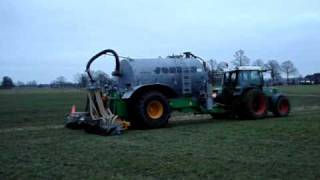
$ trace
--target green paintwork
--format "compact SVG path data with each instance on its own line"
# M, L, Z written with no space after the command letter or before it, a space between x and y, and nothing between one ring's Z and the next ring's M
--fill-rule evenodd
M115 114L116 114L121 117L127 117L127 103L125 101L121 100L116 100L115 103L114 102L116 108L115 109Z
M212 109L208 110L202 107L196 99L191 97L181 97L183 98L179 98L169 99L169 105L172 110L175 110L186 113L190 113L191 112L199 114L220 114L225 113L228 111L222 106L218 105L214 105ZM127 107L127 103L125 100L121 99L121 95L115 92L110 95L109 105L112 112L121 117L128 117ZM271 97L273 95L279 92L277 89L266 87L268 88L263 88L263 90L266 95Z
M214 106L211 110L207 110L201 106L200 105L198 101L193 98L189 97L184 97L182 98L170 99L169 102L171 109L180 111L181 112L193 112L199 114L208 114L221 113L225 113L226 111L223 107L218 105Z
M198 101L193 98L189 97L185 97L181 98L169 99L169 105L172 110L175 110L186 113L190 113L191 112L201 114L207 114L224 113L226 112L224 108L221 106L215 106L210 110L206 110L205 108L201 107ZM127 108L127 103L125 100L121 99L121 97L118 93L114 93L110 95L109 99L109 103L111 111L115 114L121 117L128 117Z
M120 94L119 94L115 92L111 94L109 104L110 104L110 108L113 113L121 117L126 117L128 116L127 109L127 102L125 100L121 99L121 98Z
M279 93L279 90L274 88L266 87L265 88L264 86L263 91L265 94L265 95L270 97L274 95L275 94Z
M170 99L169 102L170 107L175 110L190 109L194 109L199 108L199 104L198 101L194 100L193 98L187 97L182 97L184 98L180 98ZM187 110L185 110L189 112L191 111Z
M217 106L213 107L211 111L208 112L212 114L219 113L217 114L225 113L226 112L225 108L224 108L221 106Z

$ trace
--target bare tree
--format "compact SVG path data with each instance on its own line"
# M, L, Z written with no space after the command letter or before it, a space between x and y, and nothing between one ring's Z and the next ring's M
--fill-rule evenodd
M207 63L209 66L209 72L208 76L209 74L209 79L211 83L214 83L214 78L217 71L217 66L218 64L216 60L210 59Z
M246 56L244 51L240 49L241 50L236 51L234 55L234 59L235 58L232 62L233 65L237 67L240 66L245 66L250 64L250 59Z
M265 67L264 61L261 59L255 59L257 60L253 61L252 65L254 66Z
M94 79L99 86L104 86L106 84L110 83L111 79L110 79L109 75L101 71L97 71L93 72L93 75Z
M80 88L81 87L87 87L87 86L89 83L89 79L87 74L83 73L79 74L77 74L75 75L75 79L76 81Z
M66 78L64 76L61 76L57 77L57 78L55 82L59 84L63 84L67 82Z
M208 63L209 63L210 67L210 69L212 72L216 70L218 65L217 61L212 59L210 59Z
M102 87L103 86L112 82L111 78L109 76L109 75L102 71L91 71L93 78L93 79L97 85ZM84 87L88 86L89 82L89 78L87 74L83 73L79 74L79 73L75 75L74 78L76 82L79 86L80 87Z
M269 60L265 65L266 69L270 70L271 71L271 75L272 83L275 83L276 79L277 81L281 79L281 68L278 62L276 61L278 60Z
M217 66L217 71L222 72L226 69L228 68L228 63L224 62L220 62Z
M36 87L37 86L37 82L34 80L30 81L25 84L30 87Z
M25 85L24 82L20 81L17 81L16 84L17 87L20 87Z
M289 76L294 75L296 75L298 72L297 68L296 68L292 62L292 61L289 60L284 62L281 65L281 70L285 73L286 77L287 84L288 82L289 84Z
M57 80L54 80L51 84L52 87L60 88L66 85L67 83L67 81L65 77L64 76L60 76L55 79Z

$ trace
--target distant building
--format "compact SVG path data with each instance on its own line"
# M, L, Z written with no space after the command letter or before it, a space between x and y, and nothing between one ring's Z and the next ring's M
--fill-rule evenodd
M309 75L305 76L305 80L312 83L313 84L320 84L320 73L316 73L312 75Z

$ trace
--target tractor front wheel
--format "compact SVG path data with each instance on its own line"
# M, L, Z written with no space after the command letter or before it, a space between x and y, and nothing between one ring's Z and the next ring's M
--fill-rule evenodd
M275 103L273 103L272 109L273 115L277 117L281 117L288 116L288 115L290 111L290 104L289 99L285 96L280 96Z
M169 104L166 97L161 93L159 92L154 91L152 92L148 92L143 95L139 98L134 101L134 109L133 107L134 113L133 111L134 117L134 124L141 128L158 128L163 127L168 124L168 120L170 117L170 111Z

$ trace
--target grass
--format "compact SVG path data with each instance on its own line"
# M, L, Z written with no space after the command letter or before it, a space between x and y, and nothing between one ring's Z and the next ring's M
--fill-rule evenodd
M315 95L320 96L320 90L319 92L320 86L320 85L306 85L304 86L281 86L277 88L280 89L280 90L289 94L293 94L306 95Z
M67 89L63 90L51 89L21 89L17 90L0 90L0 128L19 127L42 125L61 124L62 118L66 115L73 104L75 104L79 107L83 107L85 100L85 91L73 90Z
M320 95L320 86L279 87L292 96L293 111L288 118L268 118L256 121L244 120L214 120L208 119L195 120L197 116L192 116L182 121L172 121L167 128L151 130L130 130L120 136L105 137L87 134L82 131L69 130L59 127L63 122L64 115L69 111L71 104L75 103L80 106L84 101L85 92L68 90L61 91L49 90L0 91L0 179L200 179L320 179L320 173L320 107L320 97L301 97L307 92L312 95ZM43 125L52 125L47 127Z

